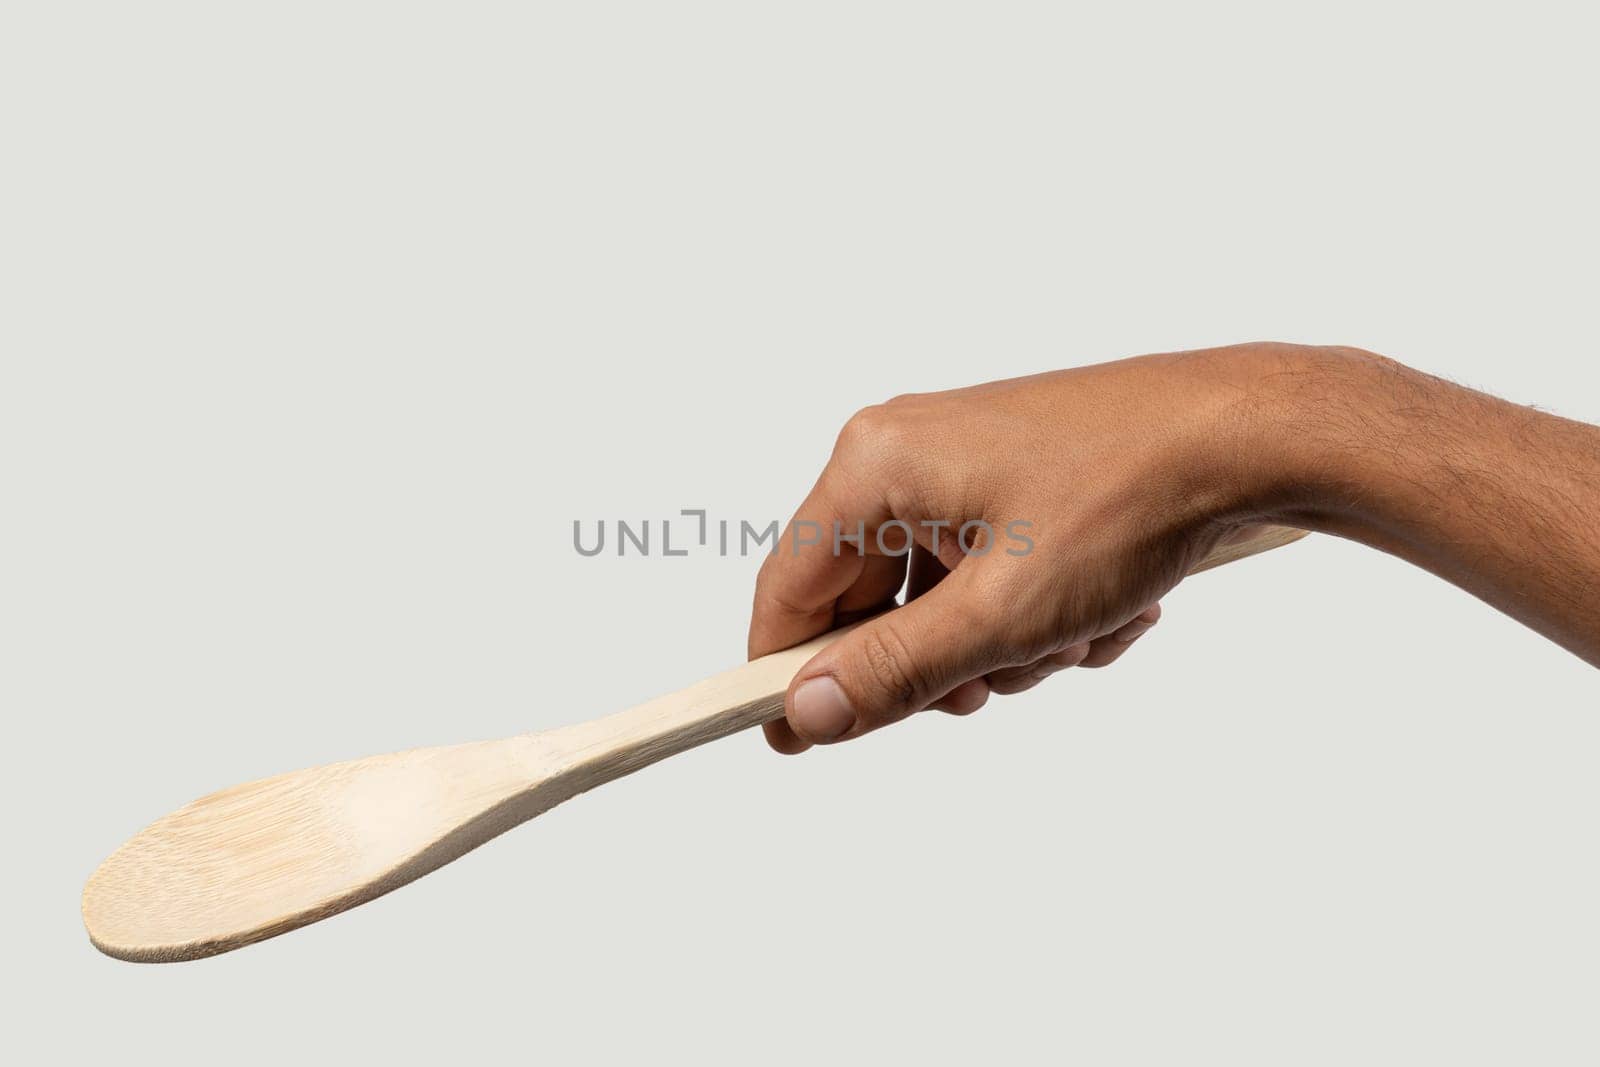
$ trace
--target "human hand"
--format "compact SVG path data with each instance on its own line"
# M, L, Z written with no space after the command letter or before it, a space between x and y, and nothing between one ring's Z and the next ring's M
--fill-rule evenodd
M1146 357L937 393L904 396L860 412L847 423L825 470L760 572L749 636L751 657L784 648L889 606L904 583L908 603L866 622L816 655L798 674L786 697L786 716L766 726L768 742L781 753L852 738L930 707L961 715L975 712L994 693L1019 693L1066 667L1102 667L1115 661L1160 618L1159 599L1221 542L1252 535L1255 505L1268 486L1251 461L1259 442L1258 397L1276 372L1297 358L1293 345L1250 345Z

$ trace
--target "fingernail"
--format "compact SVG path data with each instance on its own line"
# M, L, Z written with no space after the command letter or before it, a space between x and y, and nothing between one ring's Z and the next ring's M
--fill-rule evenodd
M855 714L843 690L832 676L822 675L806 680L796 689L793 698L793 712L791 724L797 733L809 740L828 741L843 736L855 723Z
M1151 629L1154 623L1141 620L1136 618L1114 632L1112 636L1114 640L1124 643L1130 643Z

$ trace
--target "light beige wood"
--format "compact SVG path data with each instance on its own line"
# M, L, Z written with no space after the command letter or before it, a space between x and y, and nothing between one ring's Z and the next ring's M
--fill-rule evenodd
M81 904L92 943L109 955L138 962L178 961L208 956L261 940L356 906L411 881L572 796L687 749L781 716L788 683L815 652L845 631L837 631L803 645L762 658L637 707L590 722L501 740L415 750L308 769L234 787L209 795L155 822L118 849L88 880ZM1218 548L1197 570L1286 544L1303 532L1269 527L1258 536Z

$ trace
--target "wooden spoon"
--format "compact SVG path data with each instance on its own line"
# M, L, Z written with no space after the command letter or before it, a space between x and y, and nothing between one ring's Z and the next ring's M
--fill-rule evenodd
M420 749L304 770L233 787L200 799L148 826L109 857L89 879L81 902L85 925L96 948L116 958L144 962L188 960L221 953L317 921L395 889L577 794L690 748L781 716L785 692L797 670L843 630L759 659L636 707L598 720L502 740ZM1201 570L1289 543L1304 531L1273 527L1247 540L1222 546L1196 568Z

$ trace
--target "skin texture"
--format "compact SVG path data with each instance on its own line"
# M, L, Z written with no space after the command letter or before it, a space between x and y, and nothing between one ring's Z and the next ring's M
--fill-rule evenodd
M783 753L855 737L928 708L970 715L994 693L1022 692L1060 669L1109 666L1160 618L1159 600L1210 548L1268 522L1350 537L1429 569L1600 667L1600 429L1474 392L1360 350L1259 343L1138 358L939 393L903 396L859 412L843 428L830 461L794 517L823 531L820 545L784 546L768 558L758 579L749 637L751 657L782 649L864 615L883 613L818 654L799 672L786 698L786 718L766 727L769 744ZM987 544L978 526L963 546L953 532L975 519L996 531ZM834 523L847 535L863 529L862 553L850 542L833 552ZM1025 520L1032 551L1008 536L1008 523ZM905 583L905 605L885 613ZM905 530L908 525L916 544L903 554Z

